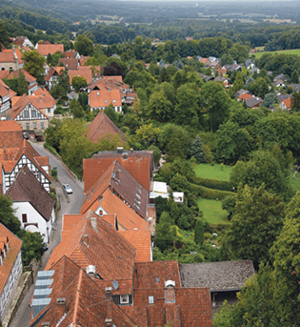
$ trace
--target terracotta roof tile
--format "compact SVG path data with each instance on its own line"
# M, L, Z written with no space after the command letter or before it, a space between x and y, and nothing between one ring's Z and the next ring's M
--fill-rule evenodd
M50 220L55 201L48 193L36 178L26 166L23 166L20 170L14 182L7 191L5 195L7 197L9 196L13 202L29 202L32 206L46 221Z
M238 99L241 100L246 100L254 96L252 95L247 93L243 93L245 94L240 95Z
M104 112L105 111L101 110L88 127L88 138L94 142L98 142L100 139L108 134L114 135L119 134L122 140L126 142L126 139L124 134L109 118Z
M282 100L282 101L286 107L286 108L290 109L291 107L291 98L286 99Z
M117 326L124 327L133 327L137 324L131 319L112 301L111 296L107 295L87 274L68 258L64 256L53 266L54 273L52 277L53 281L51 286L50 301L49 305L44 309L34 318L31 317L31 326L42 327L44 322L49 322L51 326L58 326L63 327L74 326L106 326L106 319L111 319L111 323ZM57 298L65 298L65 305L57 304Z
M0 267L0 294L1 294L9 276L21 247L22 243L22 241L5 227L1 222L0 225L0 242L4 248L5 239L8 240L9 251L6 253L6 257L3 261L3 263Z
M69 81L71 85L73 77L78 76L84 77L86 79L87 83L87 85L91 83L92 81L92 72L90 68L85 66L81 66L76 70L70 70L69 73Z
M57 67L50 67L50 68L47 74L44 79L48 82L51 78L53 76L57 76L62 71L60 70L65 70L65 67L61 66Z
M0 121L0 147L1 149L6 148L10 148L19 146L23 140L23 135L21 126L15 121Z
M10 89L5 83L1 81L0 86L0 97L4 98L6 96L10 94Z
M131 231L125 230L127 231L119 231L123 237L129 241L136 249L136 253L135 262L147 262L152 261L152 257L151 236L151 231L143 231L137 230Z
M61 64L62 62L67 70L77 70L79 65L79 59L71 58L59 58L58 62L58 66L60 66L60 62Z
M19 71L21 70L24 75L26 80L27 80L28 83L31 83L36 82L37 79L22 68L23 69L13 71L5 78L9 79L18 78L19 76Z
M10 71L8 70L0 70L0 78L1 80L7 77L10 73Z
M139 151L127 152L128 159L123 158L123 154L118 153L115 151L109 151L96 154L93 159L83 159L83 169L84 191L85 192L92 187L97 180L108 168L115 159L138 181L145 189L149 191L150 187L150 179L152 175L153 167L153 152L149 151Z
M89 104L91 108L101 108L109 106L111 104L114 106L122 106L122 101L120 91L117 89L112 89L103 87L101 90L95 90L91 91L88 95L89 100Z
M85 270L87 265L94 265L98 274L105 280L113 280L132 279L135 253L134 247L115 230L110 224L106 222L100 217L90 211L90 212L83 216L81 220L73 227L72 231L53 251L46 266L46 270L52 269L51 267L64 255L68 257ZM92 218L96 223L96 231L93 226Z
M106 171L96 182L89 190L86 194L84 202L81 209L81 213L84 213L91 208L91 206L96 202L97 204L99 199L98 197L104 193L110 187L115 193L129 204L132 209L142 217L146 219L146 214L148 199L148 193L146 189L142 187L132 175L116 160L115 160Z
M37 51L38 51L40 55L46 56L50 53L52 55L56 53L54 52L60 51L58 52L64 53L64 45L62 44L52 44L48 43L46 44L38 43Z

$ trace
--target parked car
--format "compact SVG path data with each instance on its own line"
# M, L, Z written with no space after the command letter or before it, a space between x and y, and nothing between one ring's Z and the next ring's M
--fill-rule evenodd
M69 184L63 184L63 188L64 188L67 194L72 194L73 192L73 191Z

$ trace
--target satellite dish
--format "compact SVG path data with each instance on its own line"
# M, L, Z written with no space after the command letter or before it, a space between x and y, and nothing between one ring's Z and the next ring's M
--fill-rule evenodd
M114 290L117 290L119 287L118 283L115 279L113 282L113 286Z

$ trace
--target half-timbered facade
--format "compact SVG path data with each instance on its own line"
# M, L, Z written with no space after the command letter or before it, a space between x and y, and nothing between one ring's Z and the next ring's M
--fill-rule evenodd
M44 113L42 111L39 107L41 107L43 99L40 97L31 97L24 95L15 103L10 111L11 118L19 123L23 130L43 130L48 127L48 120L49 120L48 116ZM51 112L51 108L50 109Z

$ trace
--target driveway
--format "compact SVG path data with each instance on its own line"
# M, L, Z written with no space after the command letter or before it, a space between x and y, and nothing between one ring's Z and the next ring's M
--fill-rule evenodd
M57 159L51 152L44 148L43 143L35 143L31 142L31 144L36 151L42 156L48 156L51 168L57 167L59 181L52 180L52 185L56 190L58 197L60 200L61 208L57 214L56 221L53 227L47 251L44 253L40 270L44 270L45 267L54 248L60 243L62 227L62 218L64 214L79 214L82 205L84 200L84 184L76 179L72 175L60 160ZM31 310L28 305L33 295L34 289L34 285L32 285L21 304L12 321L9 327L29 326L29 323ZM69 184L73 190L73 194L67 195L63 190L61 184Z

